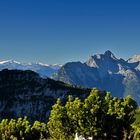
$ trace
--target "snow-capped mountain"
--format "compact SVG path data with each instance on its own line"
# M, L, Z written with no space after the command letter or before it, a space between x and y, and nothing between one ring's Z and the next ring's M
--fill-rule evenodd
M128 59L128 63L140 62L140 55L136 55L132 56L132 57Z
M131 95L139 104L140 102L140 56L134 56L126 61L120 58L116 58L114 54L110 51L107 51L103 54L97 54L92 56L84 63L78 62L74 62L68 63L61 67L57 74L53 77L55 80L59 80L68 83L78 85L80 85L91 88L96 87L99 89L104 90L110 91L112 95L120 97L123 97L127 95Z
M61 65L54 64L56 65L51 65L40 63L22 63L12 60L8 60L6 61L0 61L0 70L6 69L13 70L11 69L24 70L31 70L40 74L41 76L46 77L50 77L60 69Z

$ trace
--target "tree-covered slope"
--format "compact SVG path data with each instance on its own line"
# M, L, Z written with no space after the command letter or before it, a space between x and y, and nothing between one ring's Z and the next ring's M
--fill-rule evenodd
M0 71L0 119L5 118L15 118L25 116L25 115L29 117L29 120L33 121L34 120L47 121L52 105L55 103L57 98L61 98L65 103L66 98L67 99L68 95L79 96L77 97L83 98L87 96L90 91L89 89L80 88L69 85L62 82L56 81L53 80L48 78L46 79L41 78L37 73L30 71L12 70L8 70L4 69L6 70Z
M64 104L62 99L58 98L56 103L53 105L49 119L48 123L44 123L37 121L31 123L27 117L15 119L3 119L0 122L0 140L57 140L74 140L75 135L80 136L79 140L88 140L88 138L95 140L139 140L140 136L140 131L139 108L137 111L137 103L128 96L124 98L120 98L112 97L109 92L102 91L102 92L94 88L90 93L85 99L81 99L77 97L69 96L67 101Z

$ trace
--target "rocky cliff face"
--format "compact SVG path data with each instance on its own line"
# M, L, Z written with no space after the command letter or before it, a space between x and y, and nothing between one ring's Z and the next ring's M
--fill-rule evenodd
M140 56L136 55L133 56L133 57L126 61L125 60L116 58L112 52L108 51L107 51L103 54L97 54L90 57L85 63L77 62L73 62L65 64L58 72L57 74L52 77L56 80L59 80L64 82L77 85L81 85L90 88L97 87L98 89L110 91L113 96L122 97L129 95L131 95L133 99L135 99L140 105Z
M55 81L49 78L45 79L41 78L37 73L31 71L11 70L5 70L7 69L0 71L0 119L5 118L15 118L24 116L28 116L31 121L37 120L42 121L47 121L52 105L56 102L56 100L58 97L62 99L65 103L66 98L67 99L68 95L78 96L82 98L86 97L90 91L91 90L85 89L81 89L73 86L67 85L62 82Z

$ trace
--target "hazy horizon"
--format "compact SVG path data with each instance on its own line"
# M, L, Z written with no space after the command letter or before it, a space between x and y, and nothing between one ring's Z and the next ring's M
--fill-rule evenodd
M127 58L120 57L115 54L114 53L114 52L111 51L111 50L107 50L101 53L97 53L89 55L86 59L82 60L75 60L67 61L63 63L48 63L44 61L45 62L37 61L23 61L12 59L0 59L0 62L2 62L6 61L4 62L8 61L12 61L19 62L23 64L33 64L37 63L51 65L63 65L69 62L78 62L79 61L83 63L87 61L85 60L88 60L89 57L99 54L103 54L107 51L110 51L114 54L116 58L119 59L124 59L126 61L130 58L134 56L135 55L140 55L140 54L134 54L131 56Z

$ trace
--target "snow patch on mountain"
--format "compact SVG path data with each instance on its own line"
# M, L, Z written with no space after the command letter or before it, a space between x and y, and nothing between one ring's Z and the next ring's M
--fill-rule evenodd
M0 70L6 69L13 70L11 69L24 70L31 70L40 74L40 76L45 77L50 77L60 69L62 65L56 65L58 64L52 65L51 65L40 63L22 63L12 60L7 60L5 61L0 61Z
M132 57L128 59L128 63L131 63L140 62L140 55L136 55L132 56Z

